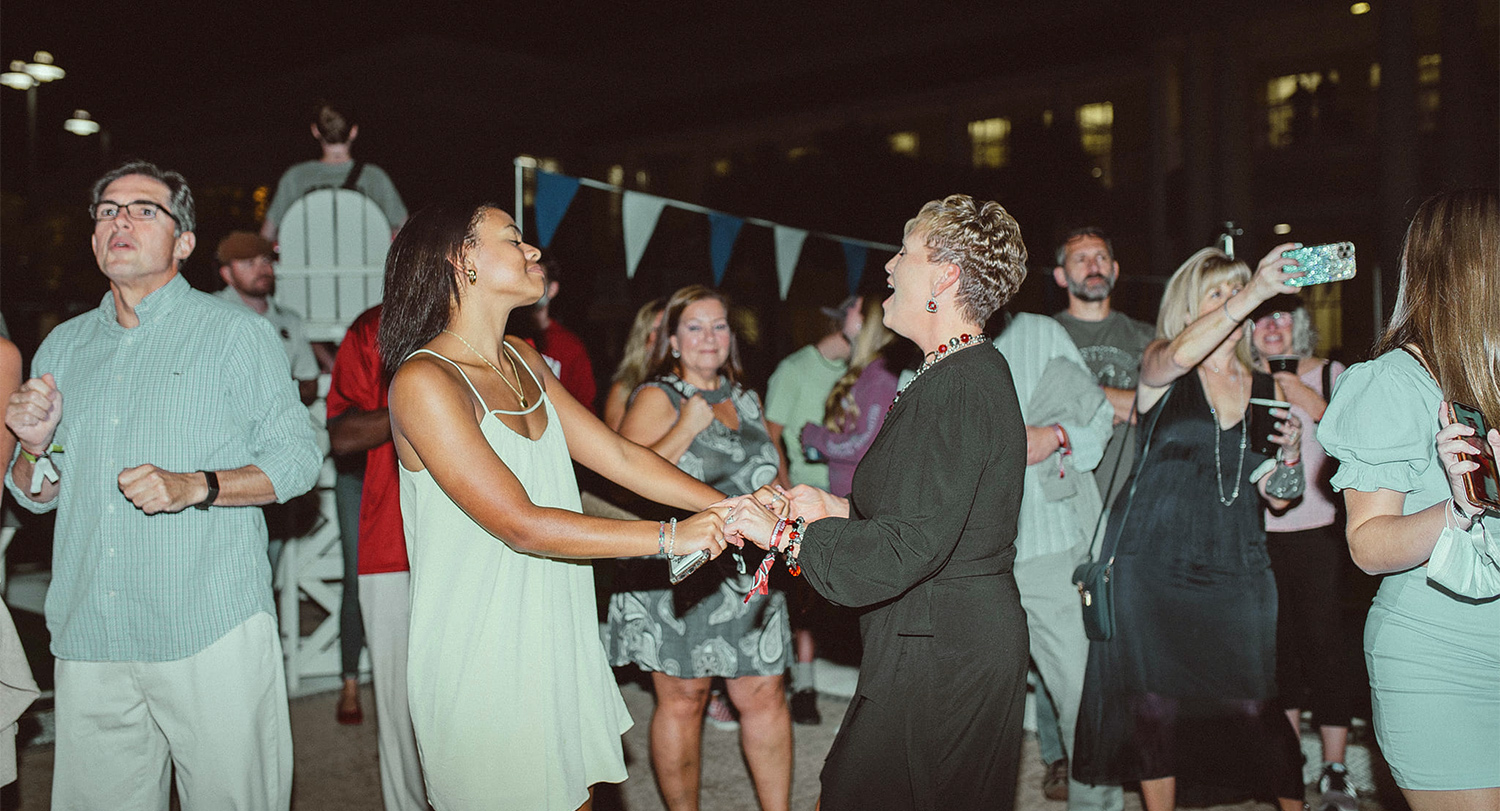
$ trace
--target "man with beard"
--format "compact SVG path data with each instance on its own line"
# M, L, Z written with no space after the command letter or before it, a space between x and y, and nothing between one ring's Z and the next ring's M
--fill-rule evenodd
M303 404L309 404L316 398L319 367L306 335L302 316L280 307L273 300L276 282L275 273L276 250L272 243L259 235L248 231L233 231L220 242L217 249L220 276L227 286L216 294L221 298L250 308L270 321L280 336L290 364L292 376L298 382L299 394Z
M1106 515L1129 473L1134 456L1134 400L1139 368L1144 350L1156 335L1154 327L1111 309L1111 295L1120 271L1108 236L1098 227L1084 227L1069 232L1058 247L1054 280L1068 292L1068 310L1053 315L1071 337L1114 411L1114 429L1093 474ZM1048 798L1070 800L1072 804L1100 802L1106 808L1119 808L1122 801L1118 788L1111 793L1101 787L1088 787L1087 797L1072 798L1068 777L1068 762L1052 702L1038 701L1039 741L1047 768L1042 789ZM1084 788L1083 784L1074 783L1071 788Z
M1145 348L1155 336L1155 327L1111 309L1111 295L1119 274L1119 265L1113 258L1112 244L1103 231L1095 226L1070 231L1058 249L1054 280L1068 291L1068 309L1053 315L1074 341L1114 410L1114 434L1094 475L1108 508L1128 472L1134 444L1125 442L1130 425L1134 423L1133 406L1140 363ZM1113 490L1106 493L1117 459L1123 454Z

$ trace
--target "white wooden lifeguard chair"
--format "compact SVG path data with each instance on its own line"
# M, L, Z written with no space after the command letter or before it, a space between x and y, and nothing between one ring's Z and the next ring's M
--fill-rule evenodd
M309 340L340 342L353 318L382 300L384 264L392 233L387 217L374 201L353 189L328 188L311 191L293 203L283 217L278 230L280 261L277 270L277 304L304 314ZM342 551L334 487L336 475L331 458L325 460L317 487L320 517L310 534L286 542L275 574L279 617L289 694L296 695L321 691L337 684L341 672L339 628L343 570ZM321 376L318 400L309 408L314 420L323 430L329 376ZM309 633L303 634L303 599L317 606L313 614L327 613ZM367 655L361 657L361 674L369 672Z

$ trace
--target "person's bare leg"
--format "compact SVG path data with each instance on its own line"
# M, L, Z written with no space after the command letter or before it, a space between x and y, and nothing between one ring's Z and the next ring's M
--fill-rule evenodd
M653 671L652 679L656 695L656 703L650 723L650 741L652 765L664 803L670 811L698 811L701 767L701 738L704 709L709 695L710 678L682 679Z
M1345 726L1320 726L1320 733L1322 748L1322 757L1325 762L1332 762L1341 763L1345 762L1346 751L1349 728Z
M1141 781L1142 800L1147 811L1172 811L1175 807L1175 790L1176 786L1175 777L1165 777Z
M813 632L806 628L801 628L794 631L795 662L808 663L815 661L816 643Z
M1278 798L1278 803L1282 811L1304 811L1306 804L1304 799L1300 798L1293 799L1291 798Z
M1447 791L1426 791L1402 789L1402 793L1413 811L1492 811L1500 807L1500 787L1479 789Z
M584 803L576 811L592 811L593 807L594 793L594 786L590 786L588 789L588 797Z
M359 682L357 678L344 678L338 704L338 709L341 714L358 713L361 709L359 697Z
M741 743L763 811L785 811L789 808L793 759L791 718L785 695L783 676L744 676L727 680L728 692L740 714Z

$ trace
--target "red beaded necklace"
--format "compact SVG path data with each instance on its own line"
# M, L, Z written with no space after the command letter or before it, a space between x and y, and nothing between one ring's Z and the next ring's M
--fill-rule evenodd
M900 396L925 372L939 361L949 356L958 350L988 342L988 338L982 333L975 335L965 333L949 339L946 343L939 345L935 351L926 354L924 362L910 381L896 395L892 402L892 409L899 402Z

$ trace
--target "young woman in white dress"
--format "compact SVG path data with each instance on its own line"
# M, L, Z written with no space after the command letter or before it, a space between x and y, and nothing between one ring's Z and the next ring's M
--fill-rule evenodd
M525 243L512 217L492 206L436 205L416 214L395 238L388 256L380 340L383 359L391 372L390 412L401 477L401 507L412 571L409 683L410 707L431 803L437 809L570 809L591 807L592 784L626 779L619 735L632 725L600 646L590 558L725 550L725 505L719 492L677 470L658 455L616 435L566 392L533 348L503 333L510 312L537 301L545 285L537 249ZM657 502L703 512L671 525L652 520L616 521L582 515L570 458Z

